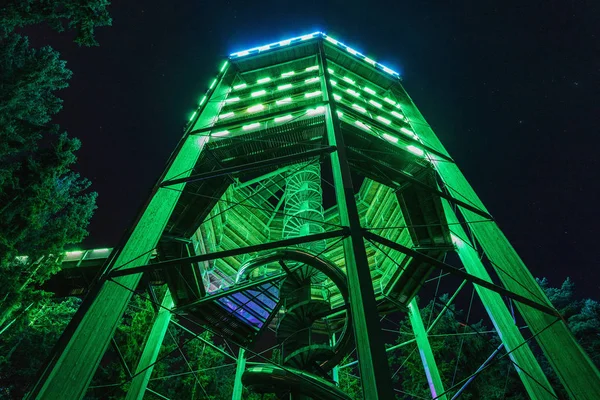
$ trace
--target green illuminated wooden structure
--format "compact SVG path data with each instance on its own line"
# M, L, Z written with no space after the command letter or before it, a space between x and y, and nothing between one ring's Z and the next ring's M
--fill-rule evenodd
M386 348L380 328L380 316L397 311L408 312L433 398L448 399L457 388L444 388L428 340L428 330L422 322L415 297L432 271L438 269L461 278L463 285L472 283L531 399L557 398L527 343L536 340L572 399L600 399L600 374L579 345L403 88L397 73L320 32L231 54L203 96L165 170L122 245L114 249L98 273L84 303L42 371L29 398L82 398L134 291L144 282L169 285L157 316L132 379L127 399L143 398L171 314L216 334L240 351L228 357L239 360L232 399L241 399L244 385L263 392L291 393L292 398L349 399L334 383L340 361L355 348L365 399L390 399L394 397L386 353L399 346ZM282 350L279 363L259 358L260 364L245 362L251 356L257 357L252 347L268 329L274 331ZM532 334L526 339L517 327L504 299L513 300ZM85 257L75 256L74 267L63 270L75 283ZM457 251L464 269L445 263L445 254Z

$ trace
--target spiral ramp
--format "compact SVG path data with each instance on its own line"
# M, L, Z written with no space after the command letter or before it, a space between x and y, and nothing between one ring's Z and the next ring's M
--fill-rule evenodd
M331 311L330 303L320 290L320 285L326 278L335 284L345 302L348 306L348 289L345 276L336 265L303 249L283 249L251 260L242 266L238 274L238 279L242 280L256 269L264 266L278 264L289 273L280 285L279 293L282 304L282 314L276 327L276 337L282 348L281 365L263 364L251 366L243 374L242 383L260 393L279 393L288 391L293 394L315 399L349 399L327 375L352 348L351 317L347 307L344 325L334 345L329 340L330 332L323 320Z

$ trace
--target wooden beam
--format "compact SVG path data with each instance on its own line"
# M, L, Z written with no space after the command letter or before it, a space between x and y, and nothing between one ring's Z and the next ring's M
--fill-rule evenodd
M424 254L389 240L365 230L364 237L384 245L419 260L430 264L444 271L496 292L509 297L519 302L527 305L545 313L562 319L560 314L554 309L534 301L526 297L517 294L483 279L478 277Z
M347 228L337 229L337 230L294 238L287 239L244 247L221 251L189 257L185 257L172 260L128 268L117 269L110 273L110 277L113 278L146 272L173 266L184 264L207 261L216 259L241 255L261 251L269 250L291 246L295 246L303 243L344 236L348 236Z

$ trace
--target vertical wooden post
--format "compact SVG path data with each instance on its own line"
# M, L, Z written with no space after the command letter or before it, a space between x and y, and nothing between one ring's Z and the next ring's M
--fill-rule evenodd
M433 398L443 400L447 399L446 395L440 395L445 392L440 374L431 348L426 330L424 326L418 305L415 298L408 305L408 312L411 325L414 333L428 383Z
M133 379L127 393L126 400L142 400L153 370L153 365L156 361L163 341L168 329L171 318L171 310L174 304L170 292L167 290L164 297L157 315L153 324L149 335L144 346L139 362L135 370Z

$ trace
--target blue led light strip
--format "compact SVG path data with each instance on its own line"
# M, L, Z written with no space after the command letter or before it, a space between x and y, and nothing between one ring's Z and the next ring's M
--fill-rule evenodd
M355 57L390 75L394 76L396 78L400 78L400 74L349 47L322 32L313 32L313 33L261 46L230 54L229 58L233 60L234 59L240 58L245 56L258 54L262 52L287 46L288 45L316 38L323 38L329 42L351 54Z

